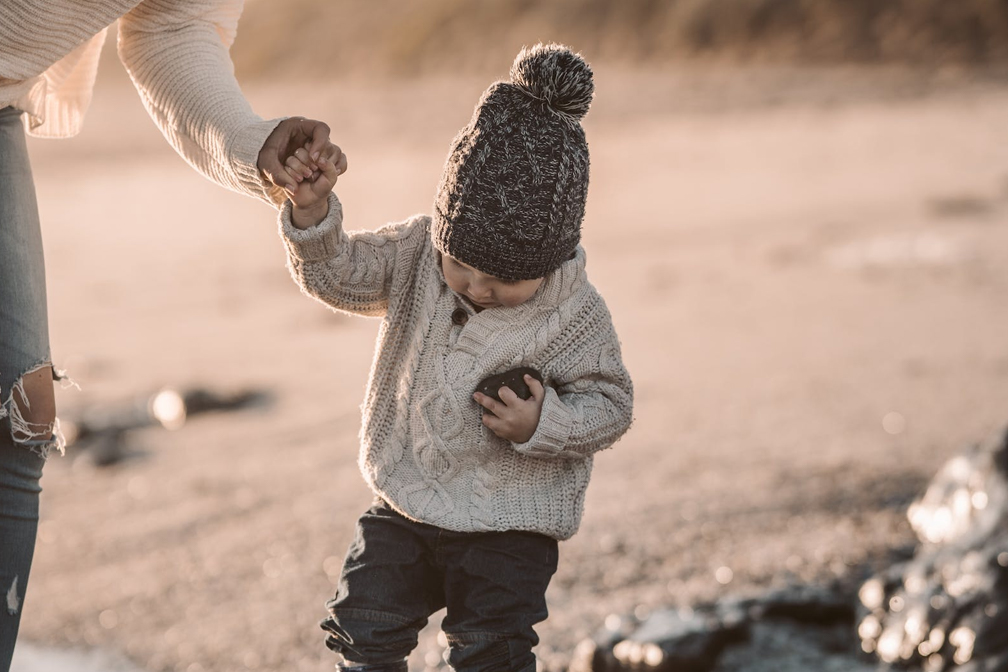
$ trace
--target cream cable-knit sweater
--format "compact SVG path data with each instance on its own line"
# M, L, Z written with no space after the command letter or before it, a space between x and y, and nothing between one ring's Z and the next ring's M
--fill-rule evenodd
M243 0L5 0L0 4L0 107L13 106L27 112L27 132L39 137L67 137L78 133L90 102L99 56L108 25L120 18L118 52L152 118L178 153L197 170L223 186L278 204L283 200L281 191L271 185L267 192L256 165L259 150L280 119L264 121L254 114L238 87L228 52L234 39Z
M621 359L620 346L605 303L586 277L584 249L545 279L535 296L519 306L486 309L478 313L444 284L439 255L430 241L430 216L418 216L374 231L343 232L340 201L331 195L329 215L319 226L301 231L291 225L289 201L282 207L279 221L291 273L304 292L340 311L383 317L362 411L360 467L369 486L401 513L416 520L459 531L529 530L566 540L578 530L595 452L612 445L629 427L632 414L633 386ZM533 366L543 373L547 387L539 425L530 441L517 445L496 436L481 423L481 409L471 397L481 378L521 365Z

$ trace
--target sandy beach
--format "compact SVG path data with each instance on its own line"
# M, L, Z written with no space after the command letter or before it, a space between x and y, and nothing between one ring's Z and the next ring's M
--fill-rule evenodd
M811 581L849 575L912 540L904 509L944 460L1008 422L1008 142L1008 78L874 70L627 70L597 67L597 102L584 122L593 158L584 240L590 278L609 303L636 389L635 425L621 442L598 456L581 532L561 547L560 567L548 593L551 616L539 629L543 664L556 669L609 613L629 613L755 590L788 580ZM46 465L39 540L20 633L29 644L115 652L146 671L328 670L335 661L317 628L359 514L371 497L356 469L359 410L378 322L337 315L301 295L286 272L273 212L263 204L222 190L194 173L162 141L121 73L103 70L85 132L71 141L31 141L45 240L54 359L81 387L58 391L63 416L170 386L268 390L272 404L235 413L198 416L174 432L154 429L133 434L128 459L103 469L72 448ZM350 229L373 228L429 209L448 143L469 117L486 78L432 78L375 85L352 80L312 86L261 83L246 89L255 108L266 118L293 111L327 120L351 164L337 188ZM412 663L417 670L437 660L436 628L429 628Z

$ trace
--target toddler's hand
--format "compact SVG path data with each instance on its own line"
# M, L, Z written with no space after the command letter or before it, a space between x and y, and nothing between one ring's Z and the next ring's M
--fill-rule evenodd
M529 399L523 400L509 387L501 387L498 393L501 402L479 392L474 393L474 400L489 412L483 412L483 424L501 438L517 443L525 443L532 437L538 425L545 396L543 385L533 377L526 374L524 380L532 395Z
M325 145L329 143L330 127L323 122L301 117L293 117L281 121L274 129L266 140L258 155L257 166L265 177L278 186L290 191L295 189L299 180L293 178L285 169L284 161L289 154L298 147L305 147L310 155L319 154Z
M320 169L316 172L311 169L307 145L296 150L285 160L285 169L292 179L297 180L297 185L292 191L288 189L289 197L293 204L292 219L295 226L302 229L311 227L322 221L328 213L328 195L336 184L338 177L347 170L347 159L339 147L328 142L322 149L316 163Z

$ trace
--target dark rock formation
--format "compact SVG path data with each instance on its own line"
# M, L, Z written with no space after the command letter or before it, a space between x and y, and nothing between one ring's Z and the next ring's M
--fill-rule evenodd
M885 665L928 672L1008 672L1008 431L994 441L974 447L943 465L922 496L909 507L908 518L921 543L912 553L895 554L895 564L862 584L856 599L841 587L792 586L753 598L733 599L685 610L663 609L642 621L629 617L610 616L604 629L578 646L569 665L570 672L704 672L714 669L774 669L765 652L780 649L780 641L793 651L795 642L810 645L818 663L830 660L831 669L867 669L848 647L860 640L861 650ZM808 668L808 656L802 661L790 660L788 670ZM726 668L717 664L724 653ZM727 648L745 641L745 646Z
M864 611L858 629L864 651L876 654L884 663L939 672L1008 672L1008 433L993 442L975 447L945 464L929 485L924 495L909 508L908 517L922 544L913 557L866 581L858 593Z
M764 640L776 637L771 631L776 625L785 625L786 637L791 637L791 624L816 628L839 626L851 634L847 639L852 650L855 645L853 626L855 613L853 596L836 587L790 586L755 597L728 599L712 604L682 610L668 609L658 611L641 621L628 616L610 616L604 627L593 637L584 641L575 649L568 672L707 672L715 667L722 652L729 646L747 642L756 630Z
M622 671L685 672L705 672L712 668L722 650L729 644L748 638L748 616L738 608L720 609L716 608L689 610L666 609L654 613L642 622L636 622L626 617L615 619L619 624L616 629L604 628L593 638L581 643L576 650L570 666L570 672L618 672Z

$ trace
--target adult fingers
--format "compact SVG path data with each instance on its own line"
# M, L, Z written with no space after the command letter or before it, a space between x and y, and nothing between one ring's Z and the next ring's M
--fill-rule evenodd
M289 191L296 189L298 181L286 171L286 166L282 164L276 154L264 156L261 154L258 164L260 170L272 183Z
M325 182L321 186L327 191L331 190L335 184L339 174L336 166L323 156L318 161L321 173L315 179L317 184Z
M311 168L307 166L304 162L294 155L287 157L285 164L288 170L297 180L299 183L302 179L311 177L312 172Z
M273 130L267 138L262 147L257 158L257 167L273 183L289 190L297 188L297 181L289 175L285 169L284 161L292 152L296 140L295 136L299 134L300 118L292 118L281 121Z
M317 160L321 156L321 152L329 142L330 134L330 127L322 121L307 119L301 119L300 129L306 136L310 138L309 154L313 160Z
M319 159L320 168L323 161L328 161L335 167L336 175L339 176L346 172L348 164L346 156L339 146L331 144L324 149L322 154Z
M346 157L341 147L331 143L323 151L322 156L337 166L341 164L346 165Z
M339 160L336 163L336 171L338 175L342 175L347 171L348 167L348 161L345 153L340 152Z
M313 173L317 170L317 163L311 160L307 150L303 148L297 148L292 155L299 160L304 167L304 176L310 178L311 178Z

